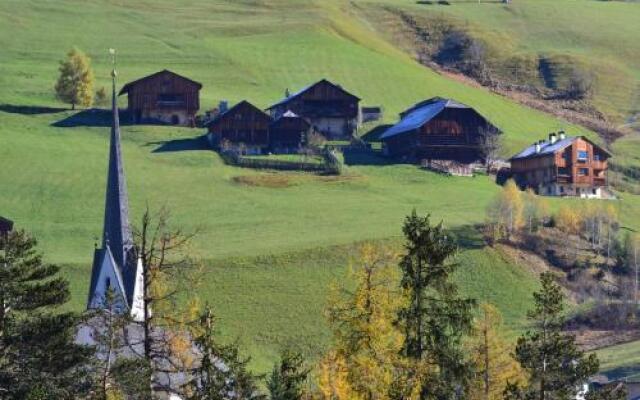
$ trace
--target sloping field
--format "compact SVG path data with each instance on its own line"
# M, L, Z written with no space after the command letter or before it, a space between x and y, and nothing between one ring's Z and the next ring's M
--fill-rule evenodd
M623 124L628 117L638 112L636 102L638 88L640 84L640 49L637 44L637 39L640 35L640 2L585 0L574 1L560 0L521 0L505 5L498 1L448 0L449 5L440 4L436 1L374 0L357 0L357 4L365 10L372 8L383 9L388 8L404 10L414 16L446 19L486 44L489 49L488 57L503 59L502 64L494 68L508 68L508 58L523 57L535 61L542 58L549 62L551 78L560 82L568 76L573 64L595 75L593 100L595 106L617 124ZM384 14L368 14L376 24L384 24ZM515 71L502 71L502 73L518 73Z
M83 309L93 245L101 233L106 172L108 130L92 112L72 127L55 127L59 121L78 121L73 112L63 110L52 94L58 60L74 45L91 54L99 85L108 86L108 47L118 48L119 84L165 67L204 83L201 99L203 108L214 107L221 98L233 102L246 98L263 107L280 98L286 88L294 89L326 76L362 97L365 105L385 105L386 121L393 121L397 112L416 101L435 95L454 97L477 108L505 131L506 155L553 130L565 128L572 134L590 133L482 90L449 81L414 62L411 57L390 45L347 4L339 1L215 0L166 1L64 0L53 2L5 0L0 5L0 213L37 235L48 260L63 264L73 287L72 308ZM468 227L483 220L485 207L499 189L489 178L450 178L426 172L410 165L387 165L381 158L347 156L348 174L338 179L278 173L275 186L273 174L226 167L215 154L202 148L201 131L172 127L130 126L123 127L125 165L134 221L139 219L147 203L153 210L166 205L171 211L175 225L200 232L192 249L207 265L198 293L214 306L221 318L221 330L230 337L241 336L259 371L267 370L279 348L290 344L316 355L328 339L321 313L328 282L344 277L353 242L370 239L398 240L403 217L415 207L421 213L430 212L462 237L474 236ZM511 329L519 329L536 279L473 240L460 255L464 266L458 278L466 294L495 302L502 310ZM628 195L620 205L626 226L640 229L640 200ZM239 181L233 178L250 174L251 179Z

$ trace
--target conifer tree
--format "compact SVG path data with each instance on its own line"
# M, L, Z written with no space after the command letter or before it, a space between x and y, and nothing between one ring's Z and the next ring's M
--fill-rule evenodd
M441 223L435 226L430 225L430 216L419 217L414 210L406 219L403 229L406 240L406 253L400 263L402 273L401 286L408 294L408 303L399 310L399 322L404 330L404 354L412 360L425 361L434 366L434 370L423 381L421 399L448 399L454 397L455 393L466 387L471 370L470 363L465 359L462 344L463 336L471 332L473 300L459 297L457 287L450 279L457 266L452 260L457 250L457 246L446 234Z
M504 338L501 333L503 328L502 323L502 318L498 310L492 304L484 303L480 305L480 312L474 324L474 335L470 343L469 349L475 368L474 378L470 386L469 398L475 400L501 400L508 383L523 385L526 381L526 377L518 362L512 357L513 347Z
M90 63L90 58L79 49L73 48L67 54L67 60L61 61L59 69L60 74L55 86L56 97L63 102L71 104L73 110L77 104L89 108L93 103L93 97L94 75Z
M267 383L271 400L301 400L304 393L303 386L310 371L304 367L304 360L301 354L286 350L281 353L280 361L274 368Z
M60 312L57 308L69 300L68 282L58 275L59 267L44 263L36 248L37 243L35 239L23 231L16 231L0 237L0 397L4 399L22 399L31 396L49 399L59 399L74 398L90 388L91 384L84 371L92 349L74 343L75 329L79 319L76 314Z
M233 344L228 345L219 343L216 337L214 315L208 306L201 315L198 327L200 331L195 338L195 343L202 356L200 364L192 373L193 378L187 385L187 389L191 394L189 399L196 400L262 400L267 398L259 392L257 385L258 377L249 372L247 366L250 360L241 357L237 345Z
M541 285L540 291L534 293L534 308L528 312L528 317L534 327L518 339L515 354L517 360L529 375L530 382L522 388L514 383L509 386L507 393L509 399L534 399L538 400L565 399L574 399L588 379L598 371L598 360L594 353L587 356L583 351L579 350L573 336L562 331L564 320L564 296L552 273L546 272L540 275Z

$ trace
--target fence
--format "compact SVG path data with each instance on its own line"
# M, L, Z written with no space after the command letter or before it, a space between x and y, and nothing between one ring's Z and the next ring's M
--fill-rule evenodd
M228 151L220 151L220 155L227 164L245 168L281 170L288 171L300 171L327 174L336 175L340 175L342 171L342 163L332 150L326 150L322 153L324 161L321 163L267 159L262 159L245 157L235 152L226 150Z

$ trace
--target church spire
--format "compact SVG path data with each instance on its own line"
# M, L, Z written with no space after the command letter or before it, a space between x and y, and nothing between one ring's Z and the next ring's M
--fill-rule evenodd
M112 122L110 143L108 173L103 236L103 248L109 247L117 263L122 266L127 265L128 252L133 247L133 240L129 222L129 212L127 190L124 172L123 160L121 151L119 117L117 102L116 87L115 50L110 49L113 59L114 67L112 73Z

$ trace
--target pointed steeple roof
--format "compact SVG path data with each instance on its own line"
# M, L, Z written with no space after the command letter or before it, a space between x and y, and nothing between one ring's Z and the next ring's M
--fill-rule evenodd
M121 138L115 84L116 74L114 70L112 75L113 79L112 96L112 123L110 143L108 173L102 248L110 247L116 262L121 266L127 265L128 254L133 245L133 240L129 220L129 210L128 199L121 147Z

